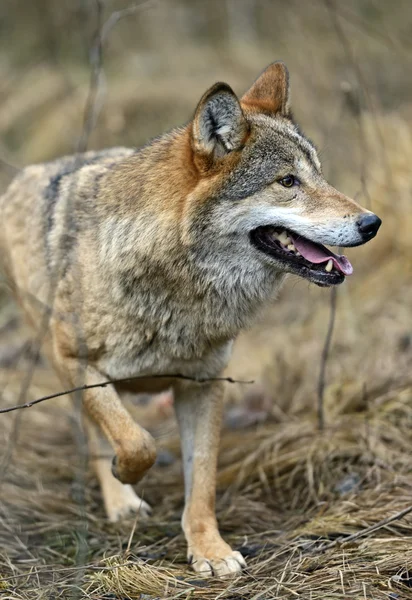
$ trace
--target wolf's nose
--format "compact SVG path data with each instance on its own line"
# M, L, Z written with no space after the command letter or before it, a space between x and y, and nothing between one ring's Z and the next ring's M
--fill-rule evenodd
M373 238L377 233L379 229L382 222L378 216L374 214L365 214L360 217L357 222L358 228L360 232L366 241Z

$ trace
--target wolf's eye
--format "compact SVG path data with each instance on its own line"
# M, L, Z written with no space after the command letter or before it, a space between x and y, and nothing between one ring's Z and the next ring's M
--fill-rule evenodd
M289 188L295 185L299 185L299 180L297 179L292 175L288 175L279 180L279 183L283 186Z

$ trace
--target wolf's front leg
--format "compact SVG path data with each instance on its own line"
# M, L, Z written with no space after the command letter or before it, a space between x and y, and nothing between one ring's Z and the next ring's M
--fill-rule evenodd
M125 408L112 384L100 388L99 383L105 380L105 376L89 365L82 370L74 360L66 360L56 364L63 374L66 368L65 377L73 387L80 385L93 386L85 390L82 396L83 404L86 414L103 432L115 452L112 469L113 475L119 479L123 484L136 484L154 464L156 456L156 449L154 440L148 431L138 425Z
M220 382L209 384L196 384L183 382L176 387L175 407L181 435L185 485L185 507L182 520L182 525L188 545L188 558L194 570L206 576L215 575L221 576L239 572L246 564L241 554L235 551L220 537L215 512L216 470L223 405L223 387Z
M112 462L109 457L110 449L108 442L101 433L99 427L92 422L86 415L85 422L87 433L90 455L90 460L99 481L107 515L110 522L116 522L128 517L138 515L139 519L146 519L151 513L151 508L144 500L137 495L131 485L122 483L117 479L113 477L112 470Z

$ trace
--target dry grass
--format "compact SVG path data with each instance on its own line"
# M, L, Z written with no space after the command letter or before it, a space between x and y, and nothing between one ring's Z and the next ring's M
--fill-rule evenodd
M343 404L323 434L317 431L313 411L307 406L306 416L285 415L285 420L242 431L239 445L239 432L226 431L223 438L219 476L218 516L225 536L248 557L248 573L233 581L206 581L188 572L185 562L185 547L179 524L183 498L179 458L167 467L156 466L140 487L144 496L156 507L151 522L138 524L135 534L133 520L114 527L105 522L98 489L90 473L83 473L82 460L72 440L74 424L69 413L56 405L25 411L19 429L19 436L2 490L2 584L12 598L72 597L78 585L85 597L106 598L174 597L235 598L292 598L296 596L316 598L364 598L411 597L409 570L412 558L412 519L410 515L345 545L344 536L362 531L410 505L412 488L410 453L412 438L412 384L406 383L398 388L370 393L366 407L361 394L348 405ZM169 436L159 438L159 446L178 456L173 422L168 423ZM322 552L322 545L331 540L340 540L336 545ZM33 394L41 392L35 383Z
M244 89L264 64L277 57L285 58L291 68L295 107L300 121L320 145L328 176L346 192L355 195L383 218L384 224L378 238L365 247L348 251L356 272L339 290L337 316L325 392L326 429L319 433L316 416L318 367L329 316L329 292L310 287L302 281L290 280L275 305L267 310L253 330L239 337L228 373L234 377L257 380L254 388L230 386L220 458L218 488L218 515L223 535L248 558L248 571L236 580L206 581L188 571L180 525L183 497L179 443L173 418L160 419L151 408L132 407L139 419L146 420L156 436L165 465L157 464L138 488L154 509L151 521L110 525L105 520L99 489L84 457L80 421L63 398L0 418L0 598L25 600L73 598L150 600L154 598L309 599L412 599L412 514L373 530L368 529L412 505L412 330L410 312L412 301L412 236L411 186L412 138L408 124L412 113L405 74L409 71L410 49L404 26L410 13L407 2L400 2L398 13L370 0L353 1L344 5L352 21L343 21L353 56L359 59L368 93L364 94L350 56L319 1L296 14L297 2L282 3L282 27L278 39L264 38L259 46L224 49L218 36L196 43L184 39L177 49L173 12L164 17L169 27L158 49L140 53L130 22L115 32L110 49L115 59L108 64L107 97L90 146L142 143L147 137L187 118L202 90L216 79L227 79L238 90ZM17 166L71 151L78 137L88 82L86 64L29 59L28 43L39 38L32 33L21 37L25 59L17 66L14 54L0 62L0 157ZM15 405L33 357L15 306L4 295L0 295L0 387L3 406ZM48 366L37 364L27 395L30 400L59 389ZM11 177L12 167L0 168L1 185ZM69 38L52 42L62 49L79 37ZM358 533L357 540L345 543L345 537ZM310 75L302 57L311 60ZM361 110L354 109L353 100L361 101Z

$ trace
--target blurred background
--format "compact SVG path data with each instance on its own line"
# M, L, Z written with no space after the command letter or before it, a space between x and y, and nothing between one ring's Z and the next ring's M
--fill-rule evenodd
M293 113L302 130L316 143L328 181L382 218L383 224L377 238L364 247L346 251L356 271L337 291L331 344L324 350L333 300L330 290L322 290L290 277L278 299L237 342L228 375L257 382L253 387L229 386L219 479L219 516L234 545L250 555L251 575L236 596L217 583L202 591L204 597L276 597L265 594L273 575L287 572L275 596L289 598L302 591L312 598L349 597L385 598L400 586L404 597L411 597L411 521L404 520L387 531L364 537L363 546L348 550L348 563L342 564L338 549L319 559L315 570L296 540L331 540L377 522L412 502L411 458L412 248L412 134L412 5L410 0L307 0L149 0L138 5L127 0L2 0L0 4L0 193L22 166L74 152L81 143L91 149L117 145L139 146L152 137L189 120L202 93L216 81L227 81L240 96L271 61L282 59L290 70ZM23 575L34 564L36 576L5 580L4 587L25 598L62 597L70 589L72 572L52 584L42 573L41 566L76 566L120 553L130 534L130 527L105 525L99 490L88 470L81 470L76 433L80 428L63 400L53 400L38 407L1 416L0 429L3 450L0 494L4 542L0 574ZM169 569L180 569L185 557L178 525L183 495L176 428L167 401L134 401L132 408L159 440L161 460L139 488L155 508L155 525L140 528L131 546L136 556L162 557ZM60 389L47 364L37 359L36 349L12 299L0 285L0 378L2 406L14 405ZM75 585L91 594L112 593L134 598L160 596L169 575L153 567L153 587L144 588L133 567L113 577L103 573ZM325 429L320 432L317 411L322 386Z

